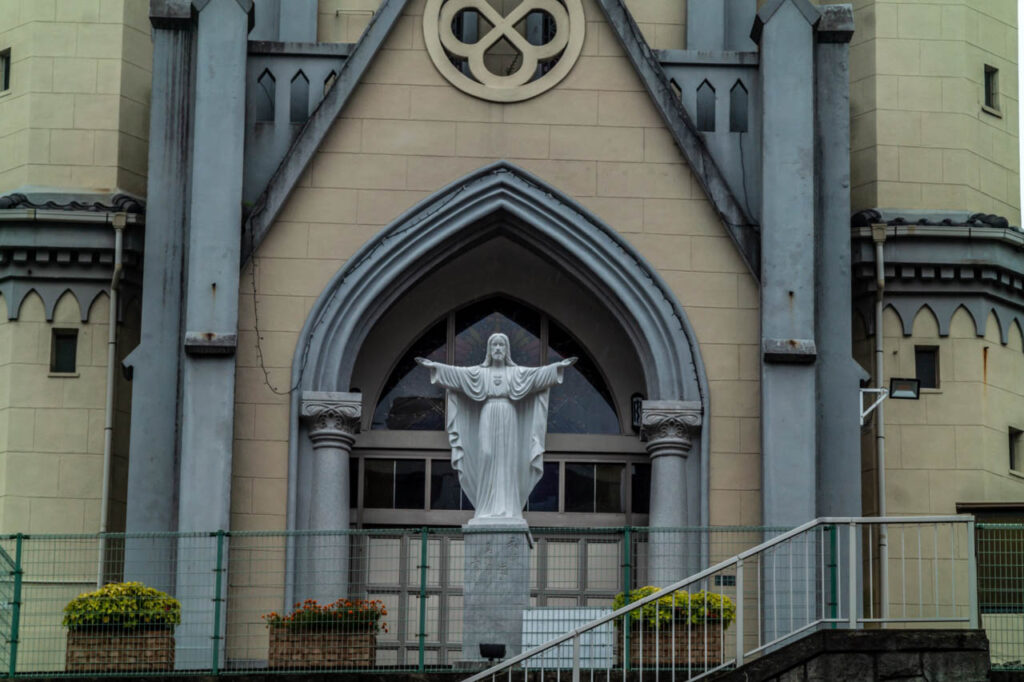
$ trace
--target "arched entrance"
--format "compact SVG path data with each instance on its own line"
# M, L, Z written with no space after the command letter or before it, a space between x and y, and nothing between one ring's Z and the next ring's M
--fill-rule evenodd
M510 163L500 162L479 170L445 188L405 213L368 243L337 273L314 305L299 338L293 363L289 468L288 527L296 529L349 528L349 471L334 453L402 448L402 430L373 429L373 418L388 377L414 342L441 320L480 300L512 300L541 315L549 334L553 324L588 351L606 386L620 431L593 436L592 448L599 450L618 438L626 455L651 457L650 512L645 522L656 528L707 525L708 430L698 428L708 409L708 387L695 337L683 310L658 275L624 239L570 199ZM645 446L631 433L630 398L637 392L645 399L642 429ZM557 451L559 433L550 434L548 450ZM678 556L664 558L678 569L682 561ZM443 433L433 432L439 444L443 459Z

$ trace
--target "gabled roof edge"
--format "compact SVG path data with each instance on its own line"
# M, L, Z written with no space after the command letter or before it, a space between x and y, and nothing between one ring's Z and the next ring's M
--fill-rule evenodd
M298 134L265 188L256 201L243 227L241 256L243 264L248 262L269 231L295 186L380 48L404 10L408 0L382 0L382 4L343 64L335 82Z
M710 200L751 273L759 280L760 266L760 228L748 217L726 182L724 177L682 105L660 63L644 39L638 27L622 0L597 0L599 6L646 88L675 142Z
M785 3L792 3L804 17L808 24L815 26L821 17L822 11L807 0L768 0L757 12L750 36L755 43L760 43L761 34L764 26L781 7Z

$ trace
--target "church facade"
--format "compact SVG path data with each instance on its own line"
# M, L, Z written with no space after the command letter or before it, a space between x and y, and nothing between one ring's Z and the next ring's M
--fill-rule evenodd
M523 513L533 527L792 527L816 517L878 512L878 443L884 442L885 511L892 514L1017 513L1024 494L1024 233L1020 229L1015 6L1010 0L966 0L937 4L892 0L816 5L806 0L286 0L164 0L66 4L9 0L0 14L0 151L0 458L0 531L15 532L318 530L460 526L474 514L451 465L444 394L414 358L459 365L480 364L490 333L505 333L517 364L533 366L579 357L550 395L543 473ZM920 379L921 400L885 402L885 441L877 439L878 413L861 426L859 389L896 377ZM667 579L699 568L700 556L680 544L652 553L652 576ZM299 549L287 565L314 560Z

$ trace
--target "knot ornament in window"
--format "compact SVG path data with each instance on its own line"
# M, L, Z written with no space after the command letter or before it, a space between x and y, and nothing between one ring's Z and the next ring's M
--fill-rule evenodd
M585 32L585 20L581 0L523 0L507 14L503 14L487 0L427 0L424 15L424 39L432 61L444 78L463 92L487 101L516 102L534 97L553 87L569 73L581 53ZM548 30L537 31L538 35L532 42L522 31L532 17L543 17ZM462 19L467 15L476 17L476 36L470 37L472 31L462 30L457 36L455 26L466 26Z

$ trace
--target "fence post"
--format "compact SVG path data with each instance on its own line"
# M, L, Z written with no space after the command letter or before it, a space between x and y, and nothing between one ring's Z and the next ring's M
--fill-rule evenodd
M17 669L17 658L19 638L21 599L23 571L22 566L23 534L19 533L15 536L16 542L14 577L14 585L12 613L11 638L8 677L14 677Z
M848 624L850 629L857 629L858 625L857 615L861 596L857 594L857 565L858 561L857 550L857 523L850 521L849 526L848 553L848 588L849 592L848 605Z
M421 530L420 563L419 616L418 651L418 672L425 672L425 641L427 594L426 595L427 577L428 528L424 526Z
M631 570L631 527L627 525L624 529L624 587L625 603L631 603L630 594L632 581ZM630 672L630 662L631 642L630 644L632 617L627 615L624 619L622 626L624 635L623 654L623 668L625 672Z
M223 557L223 551L225 534L225 530L217 530L216 535L216 566L214 570L215 578L214 619L212 641L212 661L211 670L213 675L219 675L219 665L221 630L221 605L224 600L222 595Z
M838 552L837 537L838 529L836 525L828 526L830 542L830 558L829 562L830 584L830 617L834 621L838 618L838 611L837 607L838 603L837 558ZM834 622L831 625L832 629L836 629L837 624Z
M967 523L968 580L969 620L969 625L971 629L979 629L979 624L978 592L977 575L977 561L975 543L975 529L976 523L973 517Z
M743 575L744 563L743 558L738 558L736 565L736 615L735 619L736 635L736 668L741 667L744 663L744 579Z

